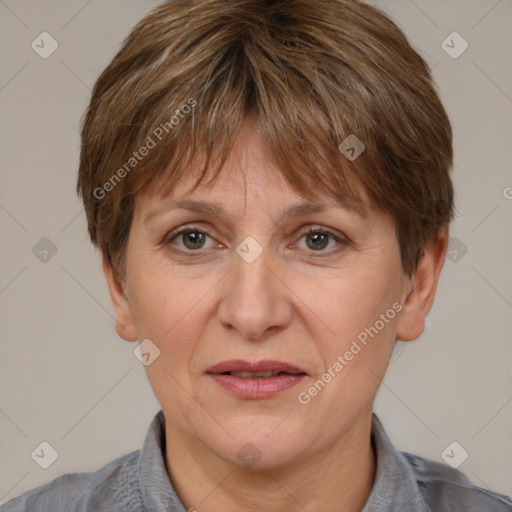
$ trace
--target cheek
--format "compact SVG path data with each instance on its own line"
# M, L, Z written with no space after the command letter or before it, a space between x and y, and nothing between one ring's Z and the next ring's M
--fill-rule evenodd
M144 273L144 267L140 266L138 272L133 274L132 293L130 300L133 317L139 340L150 339L160 350L159 356L145 368L148 379L159 402L169 409L185 407L191 415L196 407L184 389L190 389L190 363L199 337L204 326L197 318L203 303L204 289L197 283L186 281L169 272L160 272L154 268Z
M192 307L194 299L197 303L199 293L193 282L188 283L183 281L170 266L161 261L156 254L142 252L134 249L128 254L127 267L129 276L128 289L132 316L139 335L151 338L161 339L163 335L173 329Z
M385 270L364 268L357 271L352 271L321 281L316 281L315 286L311 286L309 280L304 282L298 294L317 317L316 324L321 331L329 334L323 337L337 352L341 350L367 328L373 326L380 316L390 309L399 296L399 290L394 284L393 272L389 269ZM392 318L387 318L384 328L379 321L378 326L379 330L388 332L395 322ZM394 309L389 316L395 317ZM322 339L321 335L317 339Z
M326 412L337 420L328 424L334 425L345 420L348 411L358 411L367 406L374 396L384 375L394 344L400 296L398 289L392 282L392 273L364 273L329 282L323 289L322 301L318 302L318 294L310 292L310 303L314 304L320 320L316 322L319 330L312 334L315 339L323 365L321 371L310 383L311 387L305 390L316 413L321 415ZM320 331L324 332L323 323L329 327L329 336L324 336ZM337 404L334 408L325 404ZM381 276L391 276L389 279Z
M218 280L206 275L190 278L184 278L167 265L148 265L140 264L132 275L130 301L133 320L140 340L148 338L159 347L162 356L161 362L175 373L185 371L189 368L189 362L206 323L213 313L212 290Z

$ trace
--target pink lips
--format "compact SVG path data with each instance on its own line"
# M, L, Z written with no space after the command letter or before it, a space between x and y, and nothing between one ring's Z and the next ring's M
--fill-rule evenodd
M255 399L270 398L278 393L294 386L307 376L306 372L299 368L284 362L269 360L264 360L256 362L250 362L242 360L228 360L220 363L209 368L206 373L218 384L223 388L232 394L240 398ZM278 375L269 377L251 378L246 378L231 375L227 372L249 372L253 373L260 372L269 372L270 370Z

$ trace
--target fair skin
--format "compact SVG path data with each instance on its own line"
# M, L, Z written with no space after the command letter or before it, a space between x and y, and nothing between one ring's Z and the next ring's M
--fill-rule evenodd
M162 352L145 370L166 418L166 459L170 478L185 507L204 512L264 511L361 512L373 486L376 462L370 441L371 415L375 396L388 364L395 340L411 341L423 333L425 316L430 310L446 251L448 235L445 229L428 248L413 278L404 275L392 218L372 208L366 218L323 195L326 211L285 219L284 210L303 201L266 158L258 141L257 124L247 121L216 183L187 192L193 180L183 179L169 197L160 197L156 186L138 195L126 250L126 272L119 281L106 261L103 265L116 313L118 333L128 341L150 339ZM308 373L298 385L265 399L240 399L219 386L206 372L210 366L229 359L286 361ZM350 346L353 340L398 301L404 307L307 405L297 400L298 393L307 391ZM221 203L226 217L170 208L171 197ZM262 253L250 264L238 255L236 247L249 235L262 247ZM315 236L302 234L303 227L323 228L348 241L344 244L329 236L319 250L312 241ZM236 455L248 442L256 446L261 458L250 468ZM174 238L167 234L184 225L191 231ZM209 234L197 245L197 229L206 230Z

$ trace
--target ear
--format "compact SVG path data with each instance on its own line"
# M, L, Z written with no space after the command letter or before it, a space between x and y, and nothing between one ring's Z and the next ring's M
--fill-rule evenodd
M123 283L118 280L112 267L105 257L103 257L102 264L104 274L106 279L116 316L116 322L115 326L117 334L126 341L137 341L137 336L135 326L133 322L130 306L123 287Z
M426 249L416 271L410 281L410 290L406 298L399 316L397 331L396 336L399 341L411 341L417 339L423 332L425 324L425 318L432 306L440 273L444 264L449 239L447 228L441 228L437 239L431 242Z

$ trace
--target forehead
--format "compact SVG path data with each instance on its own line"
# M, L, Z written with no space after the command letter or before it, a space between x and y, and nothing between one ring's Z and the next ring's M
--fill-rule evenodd
M359 189L364 205L357 210L341 198L333 197L319 185L313 189L302 193L293 187L278 173L265 173L260 170L250 174L225 166L213 182L206 184L202 183L193 190L192 185L196 181L189 176L187 180L181 180L173 190L166 194L161 193L161 188L156 184L146 189L136 196L136 211L146 222L156 215L171 210L185 210L220 217L231 216L242 217L249 211L260 212L264 209L278 210L283 218L292 218L310 215L330 209L342 209L366 218L373 209L366 193L363 189Z
M165 189L165 174L136 195L136 209L146 210L160 206L175 207L183 206L208 213L217 213L221 210L234 210L250 208L260 208L264 205L280 206L291 205L290 214L305 214L320 211L326 207L340 207L352 210L365 218L372 208L368 195L360 184L354 185L355 193L361 197L361 206L356 206L353 201L332 195L320 180L306 187L300 187L291 179L286 177L263 148L259 138L257 120L249 118L245 123L219 173L212 179L202 179L200 184L195 186L199 176L199 159L180 174L179 180L172 190L164 194ZM336 168L330 172L342 172ZM199 203L211 203L202 206Z

